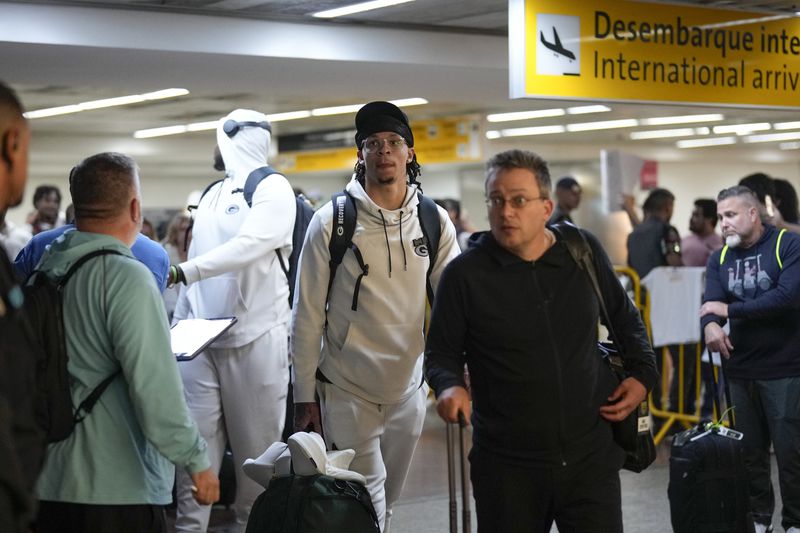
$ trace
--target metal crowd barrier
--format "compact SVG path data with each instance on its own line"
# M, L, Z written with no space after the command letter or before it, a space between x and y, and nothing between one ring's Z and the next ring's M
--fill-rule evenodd
M701 343L677 345L678 353L677 363L678 367L678 404L676 410L670 410L669 405L670 382L672 374L672 359L667 346L660 349L662 359L661 372L660 402L654 402L652 392L649 396L650 411L654 419L664 420L654 435L655 444L659 444L670 432L676 423L686 428L696 425L701 419L702 397L701 361L702 347ZM652 341L652 331L650 319L651 305L650 294L642 290L639 277L635 271L628 267L614 266L618 278L641 313L649 336ZM686 398L686 350L694 350L694 409L687 413ZM718 367L712 367L719 383ZM720 415L713 406L715 421Z

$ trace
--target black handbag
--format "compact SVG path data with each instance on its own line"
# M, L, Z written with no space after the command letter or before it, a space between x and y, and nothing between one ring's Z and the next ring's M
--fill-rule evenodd
M587 273L597 298L602 316L609 333L609 341L598 343L598 349L601 357L609 366L619 382L629 377L624 365L624 353L613 328L598 281L590 246L581 232L573 225L566 223L560 223L551 227L563 237L570 254L576 262L579 268ZM623 420L611 423L615 442L627 453L623 468L638 473L647 468L656 459L656 450L650 426L649 400L645 400Z

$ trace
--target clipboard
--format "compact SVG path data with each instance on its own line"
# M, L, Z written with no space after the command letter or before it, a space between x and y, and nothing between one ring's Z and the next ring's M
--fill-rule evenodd
M180 320L170 328L171 338L171 343L173 354L178 362L192 360L232 327L237 321L236 316L210 319L190 319Z

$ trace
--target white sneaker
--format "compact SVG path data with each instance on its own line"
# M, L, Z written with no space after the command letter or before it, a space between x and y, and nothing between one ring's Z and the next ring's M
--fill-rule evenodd
M800 533L800 528L796 527L790 527L787 531L787 533Z
M327 466L327 456L325 443L321 435L315 432L299 432L290 436L288 440L288 446L291 453L292 463L296 475L307 476L318 474L326 474Z
M773 531L771 524L769 525L761 524L756 522L754 523L755 529L755 533L769 533Z
M288 475L290 471L291 457L287 445L281 442L275 442L260 456L254 459L249 458L244 462L242 467L245 474L265 488L267 488L271 480L274 475Z

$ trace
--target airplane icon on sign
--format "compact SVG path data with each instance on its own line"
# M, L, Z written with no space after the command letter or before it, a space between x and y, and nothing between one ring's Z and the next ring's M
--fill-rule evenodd
M558 55L561 55L570 59L571 60L575 60L575 54L569 50L563 47L562 43L556 30L555 26L553 26L553 32L554 42L552 43L547 41L542 31L540 31L540 40L544 46Z

